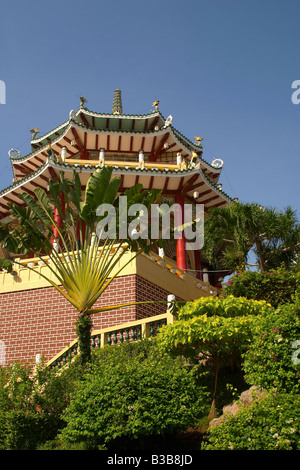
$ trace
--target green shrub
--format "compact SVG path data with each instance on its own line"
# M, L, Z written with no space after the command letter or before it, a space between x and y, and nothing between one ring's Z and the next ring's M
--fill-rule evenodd
M296 354L293 343L300 340L300 302L299 300L294 304L288 304L280 306L277 310L271 311L266 315L260 318L257 324L255 334L250 348L245 352L244 357L243 368L245 372L245 377L247 382L267 389L275 387L278 389L290 392L294 391L295 393L299 391L299 378L300 368L299 361L293 359L293 354Z
M215 358L221 359L227 355L231 356L247 348L252 339L253 326L257 321L260 315L266 315L266 313L273 310L272 306L264 301L249 300L245 298L236 298L233 296L228 296L224 298L211 296L212 297L201 298L191 302L188 302L176 312L177 320L172 324L163 327L160 332L158 339L159 348L169 353L190 354L191 351L197 354L201 354L202 358L207 357L212 360Z
M68 404L70 395L73 391L76 383L78 373L75 366L59 374L49 373L49 369L42 366L36 370L36 374L32 374L33 370L31 364L23 364L15 363L4 367L0 367L0 450L10 450L34 449L48 440L54 439L58 432L65 424L61 417L62 412Z
M151 435L164 435L182 430L192 425L207 412L207 395L205 390L197 384L193 370L187 370L179 358L173 359L158 352L154 341L147 340L134 344L130 343L116 346L108 346L97 352L92 367L72 397L70 404L64 415L67 425L60 434L62 441L71 444L82 442L86 442L89 448L103 448L119 438L132 439L138 440Z
M224 290L225 295L232 295L236 297L245 297L249 299L260 300L264 300L276 308L279 305L293 301L295 294L300 293L300 273L290 272L283 269L279 269L275 270L271 270L268 272L260 272L246 271L238 273L229 279Z
M271 305L264 301L264 299L257 300L249 299L245 297L236 297L233 295L228 295L224 297L208 296L210 297L202 297L193 301L187 302L176 312L176 317L180 320L187 320L204 315L208 317L222 316L226 318L233 317L238 317L254 315L261 315L270 310Z
M63 427L64 423L59 417L51 415L35 412L37 411L11 410L0 413L0 450L35 450L39 444L51 439L54 439L59 429Z
M280 393L272 391L265 397L253 402L251 405L243 405L236 415L227 415L223 423L217 426L212 426L208 432L206 441L202 446L202 450L300 450L300 428L299 424L300 414L300 396L286 393Z
M33 399L35 384L31 377L32 370L29 364L23 364L15 363L4 367L0 367L0 412L1 412L13 409L18 410L35 410L35 405Z

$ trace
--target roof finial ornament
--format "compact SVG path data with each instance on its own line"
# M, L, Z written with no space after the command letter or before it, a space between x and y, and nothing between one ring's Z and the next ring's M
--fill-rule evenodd
M172 124L173 119L172 115L169 115L165 122L165 127L167 127Z
M156 101L152 103L152 107L156 107L155 108L158 113L158 108L159 100L156 100Z
M50 142L47 146L46 151L48 155L48 156L53 158L54 156L54 155L52 151L51 144Z
M31 129L30 131L32 135L31 140L34 140L36 136L36 135L39 131L39 128L34 128L36 129Z
M70 110L69 115L69 119L71 119L75 121L77 120L77 116L75 111L74 110Z
M123 112L122 108L121 91L120 89L116 89L114 92L113 104L112 109L112 113L115 114L122 114Z
M87 100L82 96L80 98L81 101L80 106L82 108L85 102L86 104Z
M192 157L191 159L192 165L196 165L197 162L199 158L198 154L194 151L192 153Z
M201 137L194 137L194 140L198 143L196 144L201 146L201 141L204 139Z
M9 150L8 154L10 158L19 158L21 155L20 151L17 149L13 149Z
M224 163L222 159L217 158L213 160L211 164L212 167L213 165L213 167L218 169L223 167L223 163Z

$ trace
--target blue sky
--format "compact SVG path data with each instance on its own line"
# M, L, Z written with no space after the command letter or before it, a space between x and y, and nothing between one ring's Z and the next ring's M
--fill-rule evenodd
M255 202L282 210L289 205L299 212L300 140L299 136L300 106L291 103L292 82L300 79L299 56L300 32L300 0L202 0L102 1L54 0L50 3L38 1L5 1L1 2L0 21L0 79L6 84L6 104L0 104L0 190L11 184L12 174L8 151L13 148L19 149L23 156L30 152L30 128L39 127L41 136L69 118L69 110L78 108L81 94L87 98L87 108L97 112L111 112L114 88L122 89L123 113L144 114L152 111L152 101L160 99L160 112L165 118L172 114L174 127L192 140L195 135L203 137L204 159L210 162L215 158L222 158L224 165L220 180L226 193L245 202Z

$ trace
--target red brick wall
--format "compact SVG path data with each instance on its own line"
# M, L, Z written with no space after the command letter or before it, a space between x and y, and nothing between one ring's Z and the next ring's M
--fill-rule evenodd
M145 318L150 316L162 314L166 312L167 308L167 304L166 302L169 294L169 292L159 286L157 286L142 278L137 275L136 284L136 301L149 301L153 300L158 301L163 301L164 303L137 305L136 310L137 319ZM177 301L182 299L176 296Z
M19 360L31 362L35 360L35 354L42 353L47 361L76 338L75 325L78 311L53 287L32 290L0 294L0 338L2 350L1 358L3 362L3 343L5 347L5 364ZM130 275L116 278L94 306L112 305L134 301L153 300L166 300L168 293L163 289L135 275ZM93 329L99 329L166 312L166 303L157 305L130 306L118 310L114 310L101 314L93 315Z

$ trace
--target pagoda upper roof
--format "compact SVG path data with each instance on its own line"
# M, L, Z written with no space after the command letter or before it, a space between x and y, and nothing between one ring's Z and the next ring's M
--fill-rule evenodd
M94 112L89 110L82 104L86 101L83 97L78 111L70 111L68 120L44 135L37 136L39 129L32 129L31 152L23 157L17 152L9 151L14 176L12 184L0 192L0 218L3 222L9 215L9 203L23 204L19 194L26 192L34 196L34 188L41 187L47 190L49 180L57 177L60 170L70 179L74 170L79 174L83 189L94 170L103 164L113 167L113 174L121 177L121 192L138 183L142 184L144 189L161 188L163 196L172 196L180 191L188 201L204 204L206 210L232 202L231 198L224 192L218 182L223 162L219 165L215 162L209 163L203 159L202 138L196 138L194 143L178 131L173 125L172 115L165 119L157 108L158 100L155 104L156 110L148 114L139 115L123 114L120 96L116 96L112 114ZM100 162L99 153L102 148L105 152L105 162ZM138 161L138 155L141 150L145 157L141 165ZM176 157L179 153L182 157L182 161L176 164ZM61 149L65 149L63 159ZM198 195L195 200L195 191Z
M69 119L49 132L39 137L34 133L31 140L32 151L24 156L18 156L10 155L14 177L19 178L36 170L47 158L47 149L50 144L54 154L59 156L62 148L66 147L68 158L72 158L80 153L82 159L89 159L86 152L96 152L103 148L108 153L135 155L141 150L146 154L154 156L161 152L180 152L185 159L191 160L193 153L198 155L204 169L208 175L213 174L216 179L222 170L208 163L202 158L203 150L201 144L193 142L178 131L172 124L172 117L165 119L158 110L146 115L110 114L96 113L82 106L76 112L70 111Z

